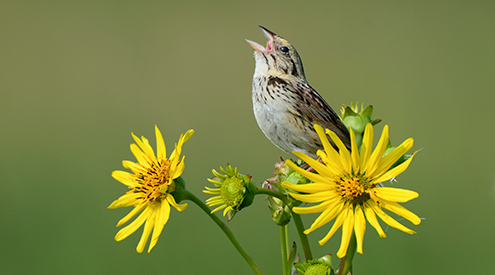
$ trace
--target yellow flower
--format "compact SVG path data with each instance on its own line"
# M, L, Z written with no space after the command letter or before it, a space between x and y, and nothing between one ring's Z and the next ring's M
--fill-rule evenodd
M413 138L408 139L388 154L383 156L389 142L388 125L384 127L381 137L374 151L372 153L373 137L373 127L369 123L366 127L360 152L357 147L355 135L351 128L351 153L347 150L345 146L335 133L327 129L327 133L339 149L339 153L334 149L327 138L321 126L315 125L315 129L324 147L325 152L321 151L316 152L322 162L315 160L300 152L292 152L311 166L318 174L312 173L300 168L291 161L287 161L287 165L312 181L313 183L298 185L283 181L282 185L288 189L302 193L301 194L289 192L292 197L300 201L320 204L308 207L294 207L293 211L298 214L321 213L309 228L303 232L307 234L329 222L335 218L335 222L326 236L319 241L320 245L325 244L342 225L342 233L341 246L336 255L341 258L345 256L353 231L357 241L357 251L362 254L366 220L373 226L381 237L386 237L376 217L376 214L388 225L410 234L415 233L392 218L381 209L383 208L399 215L416 225L420 223L419 217L398 204L418 197L418 193L409 190L387 187L382 187L381 182L389 181L406 170L415 153L406 161L391 169L392 165L413 146Z
M184 157L180 158L181 151L183 143L193 135L194 131L190 130L180 137L178 144L175 145L175 149L167 160L166 156L166 147L160 130L155 126L157 149L157 155L155 156L153 149L145 137L138 138L132 134L136 144L131 144L130 148L138 162L127 161L123 161L123 166L133 172L115 171L111 174L115 179L132 189L112 203L108 208L114 209L115 208L134 206L133 210L118 222L117 226L124 224L141 211L143 212L132 222L117 233L115 237L116 241L121 241L137 230L145 222L143 233L137 247L137 252L141 253L145 246L149 236L153 230L148 252L154 247L164 226L169 219L170 209L170 205L180 211L184 210L187 206L187 204L178 205L171 194L175 189L175 184L173 180L179 177L182 173L184 169Z

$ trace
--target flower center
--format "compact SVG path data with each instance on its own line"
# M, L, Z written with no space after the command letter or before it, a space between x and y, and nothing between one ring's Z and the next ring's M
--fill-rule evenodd
M362 178L353 176L343 177L337 182L338 187L339 185L338 190L342 198L346 198L347 200L351 202L355 205L357 204L361 204L370 198L369 194L367 193L368 185L366 180Z
M242 180L235 177L231 177L224 180L221 189L220 195L222 199L227 206L236 207L241 203L243 198L243 194L245 193L245 188L243 184Z
M142 197L145 202L148 201L152 202L157 199L161 199L163 195L160 191L161 186L169 183L170 160L162 160L157 163L151 162L149 166L145 168L145 172L143 173L136 174L137 180L140 184L138 187L135 187L135 192L139 192L142 193Z

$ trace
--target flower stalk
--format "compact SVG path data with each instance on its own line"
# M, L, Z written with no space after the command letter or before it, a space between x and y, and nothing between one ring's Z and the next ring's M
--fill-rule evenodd
M232 244L243 258L248 264L255 273L260 275L264 273L260 269L251 257L237 240L232 232L225 223L220 220L216 214L212 213L210 208L201 200L193 194L188 190L186 189L184 193L184 199L190 201L194 203L202 209L218 226L227 237Z
M263 194L275 197L279 199L284 203L289 206L298 234L303 250L306 262L312 259L312 254L308 238L304 231L304 225L300 216L296 213L292 211L292 204L289 198L280 192L268 189L262 188L256 188L256 195Z
M288 262L289 257L288 256L289 247L288 232L288 224L286 224L280 226L281 248L282 257L283 275L289 275L290 269L290 265Z
M308 237L307 236L304 232L304 225L303 223L300 215L294 212L292 212L292 214L294 221L298 234L303 250L306 262L313 259Z
M341 259L338 275L347 275L347 274L350 269L352 265L353 258L355 254L357 246L357 243L355 234L352 234L351 240L346 253L346 256Z

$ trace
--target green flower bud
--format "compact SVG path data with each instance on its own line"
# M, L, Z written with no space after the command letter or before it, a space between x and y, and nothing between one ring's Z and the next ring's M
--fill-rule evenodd
M361 106L361 112L357 102L356 104L351 103L350 107L344 105L341 110L341 118L343 122L347 128L352 128L356 135L357 136L362 135L368 123L375 125L381 121L380 119L373 119L372 116L373 109L372 105L369 105L365 108L363 108L364 105Z
M222 174L213 169L214 178L207 180L214 184L216 188L211 188L207 187L203 192L208 194L217 195L219 196L209 198L206 202L208 206L212 206L221 205L212 211L211 214L221 209L224 209L223 216L227 215L229 221L234 217L236 213L245 207L251 205L254 199L255 189L256 187L251 182L251 175L242 175L237 172L237 168L233 168L229 163L226 168L220 167Z
M333 269L331 263L331 255L326 255L319 259L317 259L311 260L306 263L304 263L296 264L295 267L299 273L301 275L332 275L334 274Z
M283 203L280 199L270 196L268 198L269 208L271 212L273 221L278 225L280 226L285 225L289 223L291 218L291 212L289 207Z
M348 116L345 118L344 118L343 122L346 126L349 129L353 128L352 129L356 134L357 135L362 135L365 129L365 125L363 119L357 115L352 115L354 116Z

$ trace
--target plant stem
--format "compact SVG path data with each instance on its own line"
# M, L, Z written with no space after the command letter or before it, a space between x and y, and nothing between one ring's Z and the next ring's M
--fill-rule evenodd
M312 260L312 254L308 238L306 234L304 232L304 226L301 218L299 214L297 214L292 211L292 214L294 221L300 240L304 253L306 262L307 261Z
M203 210L220 228L231 242L233 245L256 274L260 275L263 274L262 272L242 246L237 240L230 229L227 226L227 225L220 220L217 215L211 213L210 208L201 200L193 194L188 190L185 190L183 198L192 202L199 206Z
M304 226L301 217L297 214L292 211L292 207L291 203L287 197L283 194L279 192L273 190L261 188L256 188L256 194L263 194L275 197L283 201L287 205L291 208L291 211L298 234L304 253L306 261L311 260L312 258L311 248L310 247L308 238L306 234L304 234Z
M352 265L352 261L355 253L356 251L357 243L355 235L356 234L352 234L351 238L346 254L341 260L338 275L347 275L348 272Z
M282 257L283 271L283 275L289 275L288 253L289 248L288 233L288 224L280 226L281 247Z
M290 201L289 200L285 195L277 191L272 190L263 188L257 188L255 192L257 193L255 194L263 194L275 197L283 201L286 205L290 205Z

